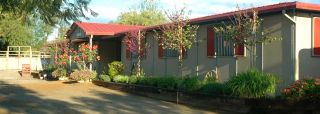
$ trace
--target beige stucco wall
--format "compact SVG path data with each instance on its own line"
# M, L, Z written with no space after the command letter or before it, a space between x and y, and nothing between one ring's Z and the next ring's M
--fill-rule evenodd
M296 21L296 27L297 25L296 32L296 56L298 65L297 70L299 72L297 72L300 79L305 78L320 76L320 69L319 71L320 65L320 58L312 56L312 38L313 40L312 31L312 17L316 15L309 13L302 13L298 12L297 14ZM320 17L319 14L318 17Z
M283 86L287 85L294 81L292 66L291 40L292 36L291 27L292 24L289 19L288 19L280 13L271 15L263 16L264 20L263 23L262 28L267 30L271 35L281 38L282 40L273 41L272 43L268 43L264 45L257 45L257 68L266 72L272 73L280 76L281 84ZM234 76L237 72L241 72L245 71L249 69L249 61L248 50L245 57L241 57L237 58L233 57L225 57L207 58L207 26L211 24L207 24L205 25L200 25L198 32L198 37L197 37L200 42L198 44L194 44L192 48L188 52L188 56L184 59L183 68L183 75L194 75L199 74L199 76L203 76L208 71L217 69L218 76L221 82L226 81L232 76ZM142 66L147 75L157 76L170 75L179 75L178 62L177 58L158 58L158 44L156 40L152 38L152 33L148 33L147 38L147 42L149 46L147 50L147 58L142 60ZM134 59L130 60L126 59L125 54L125 46L126 45L122 44L122 54L121 59L126 65L126 73L129 73L133 63L137 61Z
M263 71L275 74L279 76L280 78L280 87L282 87L286 86L294 81L293 66L292 57L293 55L291 49L292 51L291 45L293 36L292 35L292 31L295 30L291 28L293 23L286 17L280 13L276 15L272 15L264 18L263 27L263 28L271 33L271 36L274 36L278 38L281 38L281 40L277 40L270 43L266 43L266 44L262 46L262 63Z

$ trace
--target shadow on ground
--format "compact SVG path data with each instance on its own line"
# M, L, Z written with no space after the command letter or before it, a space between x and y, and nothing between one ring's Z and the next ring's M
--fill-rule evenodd
M33 91L29 90L26 89L17 85L9 84L5 83L4 81L0 81L0 91L1 89L0 96L0 113L20 113L39 114L43 114L64 113L82 113L78 111L77 112L77 107L81 107L79 105L73 104L67 102L56 100L44 99L40 97L42 96Z
M99 97L99 99L95 99L87 97L75 97L74 99L79 102L84 103L85 106L91 110L95 110L100 112L101 113L120 113L139 114L233 114L233 113L221 111L214 111L214 112L199 110L192 108L171 103L157 100L144 97L137 96L129 94L127 95L121 95L109 93L102 92L94 90L90 92L92 93Z
M61 91L62 97L60 96L57 100L53 95L54 100L47 97L56 92L49 92L47 96L43 96L35 91L30 90L18 85L13 84L9 84L5 82L0 80L0 114L11 113L43 114L55 114L59 113L64 114L77 114L81 113L92 114L96 113L99 114L105 114L114 113L121 114L125 113L134 114L231 114L226 112L220 111L215 111L213 112L200 110L184 106L148 98L133 95L125 93L91 85L91 86L84 86L84 84L64 84L70 89L68 89ZM74 93L71 89L77 89L77 87L83 88L87 87L87 89L81 90L76 90L80 93ZM64 99L68 96L73 96L69 99ZM61 97L62 99L61 101L59 98ZM45 86L46 84L42 85Z

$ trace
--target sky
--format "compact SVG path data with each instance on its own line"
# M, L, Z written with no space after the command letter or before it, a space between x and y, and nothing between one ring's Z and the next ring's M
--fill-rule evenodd
M274 4L282 2L298 1L302 2L315 3L320 4L320 0L158 0L159 2L160 8L164 10L173 10L176 8L178 9L184 7L191 11L189 18L194 18L199 17L216 14L222 13L230 11L236 10L236 6L238 5L242 8L250 7L252 6L256 7L258 6ZM140 0L91 0L91 2L89 6L92 10L98 13L98 16L94 17L90 16L90 20L82 20L88 22L108 23L108 22L116 20L119 15L123 12L129 11L133 6L138 4L142 1ZM55 31L49 36L49 40L51 40L55 37L57 36L57 31Z

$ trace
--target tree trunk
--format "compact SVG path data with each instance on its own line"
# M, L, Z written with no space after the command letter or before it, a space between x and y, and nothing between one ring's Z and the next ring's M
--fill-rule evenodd
M182 72L183 58L183 50L181 47L179 50L179 59L178 57L179 61L179 71L182 78Z
M138 34L138 55L137 68L137 76L140 76L141 74L141 38L140 34L141 36L140 31L139 29Z

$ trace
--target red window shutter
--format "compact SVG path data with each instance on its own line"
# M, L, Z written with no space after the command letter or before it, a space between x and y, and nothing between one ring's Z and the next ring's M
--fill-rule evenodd
M210 57L214 57L215 55L215 47L214 43L216 43L214 41L215 33L214 29L212 27L208 27L207 30L207 56Z
M130 49L126 46L126 57L127 59L131 59L131 53Z
M159 58L163 58L164 56L164 50L162 44L161 46L162 42L162 39L159 39L158 43L159 41L158 46L158 56Z
M317 17L315 18L314 19L313 32L314 30L313 34L314 32L313 39L313 55L316 56L320 56L320 17Z
M245 48L243 44L238 44L237 46L236 44L235 51L235 55L238 56L244 56L245 52Z

